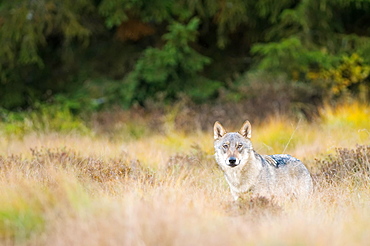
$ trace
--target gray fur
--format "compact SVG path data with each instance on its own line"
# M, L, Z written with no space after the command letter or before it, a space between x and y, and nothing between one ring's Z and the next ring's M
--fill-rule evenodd
M251 125L247 120L243 125L239 132L235 132L227 133L220 123L216 122L214 128L214 139L215 157L218 164L223 171L234 199L238 200L241 195L247 193L257 196L263 196L269 198L274 197L278 199L283 198L289 198L293 197L298 198L307 197L312 193L313 187L312 179L309 172L303 163L299 160L291 156L286 154L263 156L254 151L251 140Z

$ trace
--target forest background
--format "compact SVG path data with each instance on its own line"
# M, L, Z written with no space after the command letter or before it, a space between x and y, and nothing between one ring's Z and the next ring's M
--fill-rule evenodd
M0 1L0 119L9 133L24 132L29 128L45 128L46 123L51 130L71 130L101 121L106 117L105 112L133 109L133 113L187 111L190 118L200 122L202 130L209 127L215 117L226 120L237 114L244 114L247 118L262 119L273 113L281 113L310 119L316 115L318 106L345 100L357 100L368 103L370 92L370 0L303 0L299 1L287 0L278 1L224 0L217 1L205 0L75 0L16 0L18 1Z

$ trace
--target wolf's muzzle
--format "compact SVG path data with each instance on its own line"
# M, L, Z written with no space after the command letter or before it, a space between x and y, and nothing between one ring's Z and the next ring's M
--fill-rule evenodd
M237 166L238 164L239 166L239 160L236 158L232 156L233 157L229 157L226 162L228 166L233 167Z

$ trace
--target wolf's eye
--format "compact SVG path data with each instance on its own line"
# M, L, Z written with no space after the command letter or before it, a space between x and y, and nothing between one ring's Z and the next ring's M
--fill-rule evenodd
M243 148L243 144L238 144L237 147L237 149L241 150Z
M228 144L224 144L222 145L223 149L227 150L229 146Z

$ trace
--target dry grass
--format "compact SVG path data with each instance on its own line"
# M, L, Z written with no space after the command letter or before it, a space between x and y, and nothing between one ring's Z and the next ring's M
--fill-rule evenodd
M283 152L295 155L307 162L316 180L315 194L307 201L288 201L284 204L277 204L262 198L233 203L226 183L213 158L212 133L200 132L186 135L169 127L165 134L154 134L137 138L121 136L117 141L103 137L51 134L30 134L21 139L1 138L0 146L0 244L7 245L248 245L367 245L369 241L370 213L368 206L370 199L370 157L369 140L366 136L370 128L368 107L358 105L356 124L346 123L340 124L331 117L352 122L341 110L323 111L321 120L314 123L292 122L284 118L275 118L253 127L253 138L256 148L263 154ZM229 128L238 129L239 124Z

